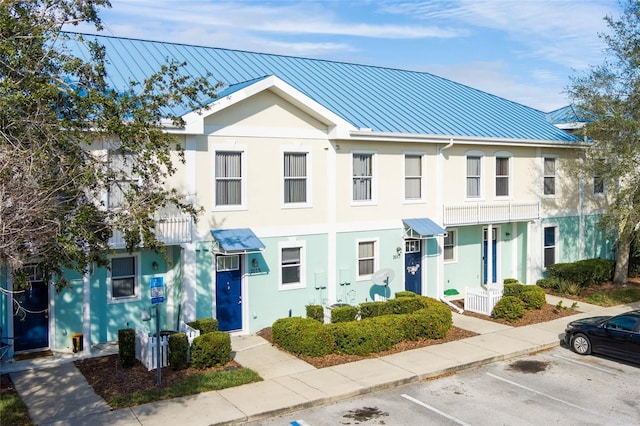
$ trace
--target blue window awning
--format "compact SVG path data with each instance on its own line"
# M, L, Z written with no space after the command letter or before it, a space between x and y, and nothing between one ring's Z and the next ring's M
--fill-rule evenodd
M417 218L413 219L404 219L402 220L405 226L405 236L409 238L415 238L422 239L432 237L439 235L447 235L447 231L432 220L428 218Z
M261 240L255 235L251 229L247 228L240 228L236 229L211 230L211 233L214 239L214 251L239 254L259 251L264 250L265 246Z

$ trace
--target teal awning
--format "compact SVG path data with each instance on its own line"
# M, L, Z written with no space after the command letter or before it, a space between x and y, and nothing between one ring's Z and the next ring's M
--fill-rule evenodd
M240 228L236 229L211 230L211 233L214 239L214 244L217 245L217 251L227 253L246 253L264 250L265 246L259 238L255 235L251 229L247 228Z
M415 238L422 239L432 237L439 235L447 235L447 231L432 220L428 218L417 218L413 219L404 219L402 220L405 226L405 236L409 238Z

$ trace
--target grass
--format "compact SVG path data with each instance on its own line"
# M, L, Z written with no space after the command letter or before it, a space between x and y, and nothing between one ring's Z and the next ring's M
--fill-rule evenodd
M0 425L31 426L32 424L27 408L17 393L8 393L2 392L0 395Z
M152 389L128 395L121 395L111 398L107 402L113 409L117 409L139 405L147 403L196 394L204 392L228 388L259 381L263 381L261 377L251 369L244 368L240 369L191 375L184 378L184 379L165 388L159 389Z
M584 302L606 307L629 303L640 300L640 288L636 287L628 287L626 288L613 289L606 291L601 291L595 292L585 297Z

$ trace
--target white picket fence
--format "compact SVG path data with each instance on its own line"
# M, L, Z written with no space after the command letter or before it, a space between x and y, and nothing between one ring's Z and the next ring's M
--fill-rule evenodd
M136 337L135 341L136 357L142 364L146 366L149 371L157 368L157 337L153 337L153 333L147 333L136 327ZM179 332L187 334L189 349L187 355L187 361L190 361L190 348L194 339L200 335L200 331L193 328L181 321L179 328ZM161 367L166 367L169 365L168 360L168 336L162 336L160 339L160 357Z
M503 297L503 286L488 286L488 289L480 288L465 288L465 294L464 309L470 311L490 316L496 303Z

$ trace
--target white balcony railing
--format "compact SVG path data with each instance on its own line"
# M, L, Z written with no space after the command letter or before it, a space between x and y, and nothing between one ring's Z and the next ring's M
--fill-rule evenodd
M192 220L191 216L178 216L176 217L165 217L156 219L155 227L156 231L156 238L166 245L173 245L182 243L191 242L192 236ZM109 245L114 248L122 248L126 247L123 233L115 230L112 237L109 241Z
M539 218L540 210L540 206L538 202L480 202L476 203L468 203L457 205L444 205L444 225L446 226L513 222L534 220Z

